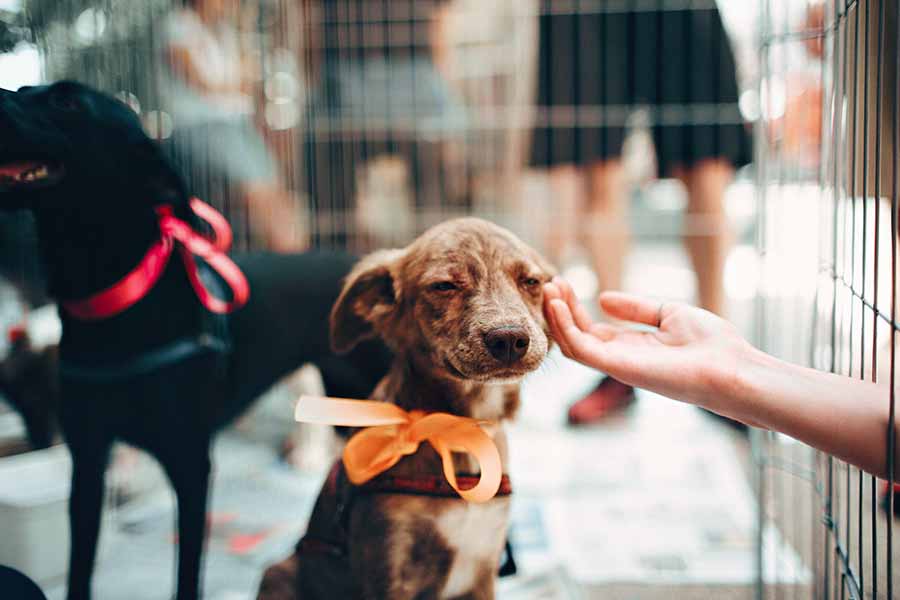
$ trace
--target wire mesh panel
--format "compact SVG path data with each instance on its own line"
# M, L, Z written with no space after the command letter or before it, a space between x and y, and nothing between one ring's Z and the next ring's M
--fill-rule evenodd
M765 282L759 306L761 344L785 358L841 375L884 383L883 398L893 424L896 317L897 180L897 7L897 2L872 0L855 2L761 2L760 76L761 122L758 131L758 177L761 208L760 246L765 255ZM860 598L893 598L897 554L893 547L894 504L893 479L884 482L831 456L815 452L779 434L757 434L755 441L760 518L758 595L767 597ZM809 585L787 589L778 585L766 538L768 520L774 521L794 542L811 568ZM806 273L785 273L774 258L784 252L803 252L810 247L818 248L817 266ZM885 422L887 445L886 472L892 475L896 428ZM797 282L799 302L785 302L779 291L787 277ZM784 227L785 220L797 217L790 228ZM785 329L770 326L778 322L791 325Z
M237 248L305 249L309 246L361 250L405 243L425 228L451 216L473 214L493 219L542 247L564 268L578 244L603 288L620 287L629 227L643 242L682 235L697 272L696 299L708 309L724 311L723 270L732 231L741 243L755 230L725 212L725 190L756 155L764 216L760 229L765 257L796 251L801 228L811 250L822 247L823 270L813 256L808 278L777 271L778 260L767 260L759 323L778 312L790 328L760 328L760 341L777 354L848 374L867 378L894 364L872 353L894 335L875 326L893 321L893 300L876 300L891 284L867 291L895 262L866 256L866 249L895 242L894 224L867 234L867 219L888 218L895 205L876 211L875 181L890 169L879 166L864 190L847 192L856 167L896 151L884 133L859 147L846 145L847 130L882 130L889 119L870 101L895 84L885 73L860 81L847 66L858 6L824 6L825 24L805 25L806 4L763 1L759 16L737 2L691 0L23 0L24 9L0 36L19 36L38 45L43 81L73 78L116 95L139 113L146 131L166 149L193 192L224 211L235 229ZM784 548L774 531L760 526L758 571L775 596L837 597L841 590L888 589L889 524L874 507L873 480L779 437L766 436L757 443L762 524L772 517L816 573L814 586L783 585L769 554ZM763 25L760 64L747 50L757 17ZM662 201L648 202L649 179L681 180L662 189ZM787 219L798 224L792 236L770 225ZM867 90L876 79L882 83L861 101L847 89ZM858 60L887 65L887 50ZM739 212L752 218L753 202L743 197ZM634 198L643 209L626 216L625 205ZM752 140L750 120L764 120Z
M44 56L44 79L73 78L117 94L141 113L148 132L168 147L195 191L228 209L230 218L244 224L245 242L284 248L302 248L310 239L319 246L353 246L374 235L380 241L403 241L446 213L469 212L477 198L501 196L498 186L509 188L515 160L516 134L514 106L525 106L522 84L528 61L521 38L529 31L518 2L498 1L485 6L464 2L411 2L313 0L209 3L129 0L49 2L26 2L27 21Z
M548 224L525 213L521 173L527 166L539 169L622 157L622 136L633 131L653 133L658 174L671 177L711 154L741 166L751 158L745 117L738 109L734 46L747 27L724 24L715 2L562 0L556 1L271 0L218 2L157 0L27 0L20 19L3 33L31 37L40 47L44 81L70 77L119 95L141 114L148 132L166 146L196 193L225 209L238 228L240 243L292 250L308 245L363 248L408 240L418 231L448 216L475 212L536 233ZM653 154L639 144L624 153L630 172L653 174ZM575 211L559 203L544 203L564 221Z

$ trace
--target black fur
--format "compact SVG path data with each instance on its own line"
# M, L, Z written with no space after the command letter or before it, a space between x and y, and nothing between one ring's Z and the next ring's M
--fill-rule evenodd
M120 365L184 337L213 332L228 344L228 351L209 350L146 373L107 381L63 376L60 387L60 421L74 464L70 513L72 540L68 596L71 600L89 598L109 445L118 437L150 451L162 464L177 494L179 515L178 600L198 598L209 471L209 444L216 429L243 410L274 381L307 361L321 368L329 394L365 398L386 370L390 360L384 347L373 343L339 359L328 348L328 313L354 258L336 253L309 253L300 255L256 254L235 258L251 285L250 302L220 324L202 307L189 284L182 262L173 257L160 281L145 298L120 315L97 322L77 321L62 311L63 333L59 353L62 363L100 369ZM50 293L56 300L79 299L111 286L136 265L159 233L153 206L170 203L179 217L200 226L189 212L187 187L153 141L146 137L135 114L119 101L71 81L50 86L23 88L17 92L0 90L0 165L22 160L44 160L64 169L61 179L48 185L0 187L0 209L28 209L34 214Z
M43 449L52 445L57 436L58 392L57 363L57 347L34 349L29 338L24 332L21 337L14 341L8 355L0 364L0 393L20 414L24 423L29 444L32 449Z

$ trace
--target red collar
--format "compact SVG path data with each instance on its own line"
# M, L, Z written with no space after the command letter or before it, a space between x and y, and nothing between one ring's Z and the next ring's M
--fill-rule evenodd
M84 299L61 302L62 307L73 317L83 320L98 320L111 317L124 311L146 296L162 275L177 243L189 280L200 302L211 312L222 314L229 313L246 304L249 296L249 285L242 271L225 253L231 245L232 231L226 219L213 208L194 197L190 201L191 210L210 225L213 231L212 241L191 230L190 225L174 216L171 205L161 205L156 208L161 238L153 244L139 264L128 274L110 287ZM201 258L220 275L232 290L233 298L229 303L212 295L201 282L194 255Z
M346 485L351 494L361 493L382 494L405 494L422 495L455 498L460 498L459 494L452 488L444 475L420 474L413 476L399 476L383 473L359 486L351 484L347 479L342 461L338 459L332 466L327 477L325 486L330 494L336 496L343 494L342 488ZM457 474L456 478L461 490L469 489L475 486L479 479L479 475L463 474ZM502 474L500 486L495 496L510 496L512 492L511 480L507 474Z
M436 475L418 474L413 477L394 476L382 474L356 488L361 493L386 494L408 494L455 498L460 498L459 494L450 486L444 475ZM461 489L465 490L474 487L479 481L479 475L457 475L457 481ZM503 474L501 478L501 484L495 496L508 496L512 494L511 484L508 475Z

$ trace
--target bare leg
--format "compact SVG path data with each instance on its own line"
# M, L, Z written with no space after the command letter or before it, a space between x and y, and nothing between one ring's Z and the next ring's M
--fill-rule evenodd
M581 230L581 237L586 248L590 251L601 290L622 289L624 259L629 247L629 234L627 226L627 195L624 169L621 160L613 159L592 163L588 173L590 188L588 215ZM568 411L569 424L584 424L598 421L630 404L634 398L633 388L609 377L605 377L596 388L573 404Z
M698 163L688 170L679 169L675 174L686 186L688 193L687 225L684 235L684 242L697 276L698 302L700 306L722 316L725 306L725 296L723 282L724 265L731 243L731 236L724 208L724 194L733 177L733 169L727 161L720 159L708 159Z
M254 232L266 242L268 249L278 252L298 252L306 249L309 243L307 228L301 217L299 202L286 190L272 183L261 182L250 184L243 184L241 191L246 203L251 226Z
M571 251L578 238L578 225L579 209L581 202L581 181L578 168L573 165L562 165L554 167L550 170L551 201L553 206L551 212L553 218L547 220L548 228L546 232L547 238L545 242L550 260L560 267Z
M589 169L588 173L590 190L589 201L587 205L588 218L581 232L583 243L591 254L601 290L621 289L624 258L628 252L629 236L627 228L627 198L625 182L625 175L621 160L614 159L595 162Z

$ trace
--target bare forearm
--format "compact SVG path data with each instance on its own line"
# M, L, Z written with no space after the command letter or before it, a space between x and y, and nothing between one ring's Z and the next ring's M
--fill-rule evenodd
M816 448L834 455L879 477L887 477L887 452L889 424L889 386L801 367L782 361L754 349L745 357L733 383L732 416L754 425L784 433ZM895 457L895 475L900 473Z
M187 83L202 93L209 94L216 94L240 92L241 88L240 82L228 82L218 83L209 79L197 65L193 58L191 49L181 46L173 46L169 51L168 56L170 65L173 71Z

